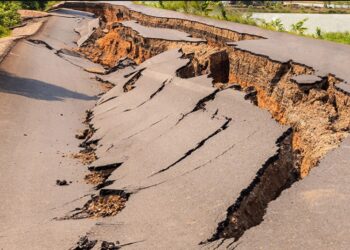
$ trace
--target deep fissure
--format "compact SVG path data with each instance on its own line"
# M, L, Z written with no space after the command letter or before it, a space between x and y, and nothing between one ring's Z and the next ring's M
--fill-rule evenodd
M298 166L300 160L298 152L293 151L292 144L293 130L289 129L276 141L276 145L279 147L277 153L268 159L258 171L253 181L243 190L237 199L227 210L227 217L224 221L220 222L215 233L208 241L209 242L217 240L221 238L234 238L236 242L244 233L245 231L254 226L258 225L262 222L268 203L277 198L284 189L288 188L299 179Z

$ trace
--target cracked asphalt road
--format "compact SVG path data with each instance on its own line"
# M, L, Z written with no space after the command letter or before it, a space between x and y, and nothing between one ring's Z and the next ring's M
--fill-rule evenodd
M0 247L7 249L70 249L81 236L88 235L90 239L101 241L120 242L121 246L131 249L187 249L236 247L240 249L255 249L261 247L276 249L284 242L289 242L288 248L312 248L313 246L346 249L347 232L340 222L346 221L348 189L337 185L338 179L345 183L349 157L344 157L348 151L349 139L345 140L338 150L333 151L308 178L282 193L279 199L271 203L262 223L246 232L235 244L232 239L201 244L215 234L218 224L226 219L228 208L237 202L242 195L261 172L263 167L279 149L278 141L289 129L272 120L268 112L260 109L245 98L245 93L229 88L218 91L212 86L212 79L206 75L183 79L177 76L177 70L189 63L178 48L164 52L135 67L131 66L98 78L112 81L116 86L98 99L97 95L101 90L94 74L87 72L86 68L95 67L102 71L102 67L70 53L64 49L74 48L81 37L74 31L81 30L92 20L97 25L91 15L73 10L58 10L59 16L52 16L32 41L21 40L0 65L0 132L3 142L0 146L1 158L0 189L3 197L0 206ZM96 130L89 141L98 141L95 152L98 159L88 166L94 170L111 165L116 168L107 178L108 184L99 191L84 183L84 177L88 172L87 168L69 156L79 150L75 134L83 128L84 115L87 108L92 110L90 125ZM130 196L123 210L115 217L73 220L56 220L84 204L98 192L127 192ZM56 180L66 180L69 185L63 186L56 185ZM330 225L334 230L331 241L327 238ZM133 88L128 91L126 87L131 81ZM341 208L341 213L333 209L335 205ZM130 27L141 28L134 23L129 23ZM291 209L291 201L295 202L296 209ZM314 234L315 220L319 230ZM181 39L186 39L186 33L181 32Z
M2 169L1 186L4 200L1 205L1 245L9 249L25 248L29 243L36 249L59 249L72 247L79 237L89 232L99 239L121 242L137 248L168 248L197 247L199 242L208 239L216 228L217 223L225 217L227 208L252 180L260 167L276 150L275 140L286 130L271 119L267 112L263 112L249 102L244 100L244 94L231 89L223 90L205 104L205 109L195 107L198 102L215 91L211 84L212 79L205 75L188 79L182 79L175 76L177 70L188 62L177 49L171 50L149 60L136 68L144 68L136 81L134 90L124 93L122 82L104 96L94 110L93 124L100 129L92 137L100 139L97 154L100 160L93 162L94 166L119 162L124 162L108 179L115 181L108 189L121 189L131 191L132 195L125 209L117 217L95 220L52 220L87 202L88 194L94 193L89 186L83 183L85 168L68 156L77 151L77 142L74 138L76 131L82 128L83 114L96 103L99 83L91 79L95 76L82 69L89 63L79 59L73 62L54 53L60 49L73 47L79 36L73 31L91 17L72 12L75 16L51 16L40 32L30 39L43 42L35 43L24 40L18 43L1 65L0 84L2 110L1 134L5 141L0 145ZM57 179L69 181L68 187L55 185ZM249 155L258 148L259 154L254 160ZM129 73L134 69L127 68L118 74ZM220 185L216 185L224 176L230 176ZM257 146L261 141L265 141L263 149ZM236 162L234 168L227 162ZM108 223L108 233L103 233ZM180 241L173 235L179 235Z

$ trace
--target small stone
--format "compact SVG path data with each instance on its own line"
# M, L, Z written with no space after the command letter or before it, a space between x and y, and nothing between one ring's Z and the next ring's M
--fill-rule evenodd
M62 186L67 185L68 185L67 181L65 180L56 180L56 185Z

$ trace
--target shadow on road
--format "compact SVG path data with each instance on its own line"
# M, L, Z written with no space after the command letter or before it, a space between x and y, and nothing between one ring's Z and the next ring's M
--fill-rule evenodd
M25 96L31 98L43 100L54 101L61 101L67 98L77 99L84 100L95 100L98 98L95 96L88 96L88 95L72 91L68 89L45 82L33 79L18 77L3 71L0 71L0 92L2 92L19 95Z

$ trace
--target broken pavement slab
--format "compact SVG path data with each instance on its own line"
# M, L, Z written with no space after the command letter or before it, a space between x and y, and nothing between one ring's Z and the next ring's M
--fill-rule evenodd
M129 20L131 21L125 21L121 22L121 25L128 27L139 33L139 35L145 38L162 39L172 41L178 41L197 42L206 42L206 40L201 38L193 38L187 33L172 29L150 27L148 27L141 25L135 21L133 20Z
M170 62L178 57L183 66L188 59L181 59L181 53L174 49L163 53L146 61L138 67L145 68L135 83L135 89L128 92L120 91L116 98L101 97L106 100L93 109L93 117L90 123L96 130L90 141L98 141L96 153L99 159L92 164L94 170L118 162L123 163L115 169L108 178L112 183L101 190L124 190L132 194L125 207L112 221L119 225L122 221L124 226L119 227L116 236L111 231L103 235L105 239L118 238L122 242L141 242L146 239L145 243L139 243L137 247L173 247L177 249L196 245L210 238L214 233L218 223L225 219L227 207L237 199L244 188L248 187L265 161L276 152L276 140L287 130L271 119L267 112L263 112L252 104L244 100L244 93L228 89L218 92L212 87L212 80L206 76L184 79L175 76L176 69L182 66ZM151 91L147 90L149 85L156 89L167 78L172 78L156 96L143 105L126 111L131 103L147 99ZM197 233L188 237L183 237L175 242L170 235L164 234L163 227L152 227L162 221L178 235L185 230ZM224 175L230 175L227 184L215 185ZM258 147L260 156L249 162L250 156ZM198 103L215 92L213 98L202 104ZM263 152L259 145L263 140L265 146ZM187 203L182 197L190 197ZM186 224L187 220L193 220L192 224ZM168 196L159 195L162 193L172 194ZM97 226L94 233L100 233ZM241 169L240 163L247 167ZM246 154L241 154L243 147ZM156 79L160 76L166 77L162 79ZM166 116L166 122L161 118ZM166 209L167 205L173 208ZM209 179L203 176L211 176ZM205 90L206 94L200 93ZM202 204L199 208L197 204Z
M100 22L99 18L95 18L86 22L74 30L79 33L81 37L77 42L78 47L81 47L90 37L94 32L96 29L100 27Z
M225 219L227 207L237 199L242 190L247 187L263 164L276 150L275 142L285 129L281 127L271 119L267 113L262 112L255 106L244 100L244 94L228 89L218 93L214 100L209 102L206 106L207 111L200 110L189 115L182 121L159 138L153 139L148 135L157 133L157 128L145 130L135 137L140 138L132 141L132 145L140 144L139 149L132 153L124 163L113 172L109 179L117 181L105 188L110 190L117 189L125 189L135 193L131 195L123 211L115 217L109 220L119 225L115 234L112 230L102 233L105 239L117 238L122 242L139 242L135 247L152 247L166 248L171 246L175 249L188 248L197 248L199 243L211 237L218 223ZM199 148L180 162L163 172L159 172L174 162L207 136L212 134L226 122L221 116L232 116L232 121L225 130L210 138ZM111 134L118 129L108 132L109 136L99 142L107 148L109 138L126 138L122 134L116 137ZM118 152L125 152L124 148L116 145L108 152L118 160ZM162 227L152 225L161 224L171 230L172 234L167 234ZM99 227L95 227L94 232L99 235ZM262 142L265 146L263 151L259 146ZM218 113L213 120L213 115L218 108ZM268 129L263 129L260 124L265 124ZM157 98L166 94L162 91ZM256 148L260 148L257 156ZM256 157L250 157L253 152ZM106 156L101 155L101 161ZM172 235L179 235L175 239Z

